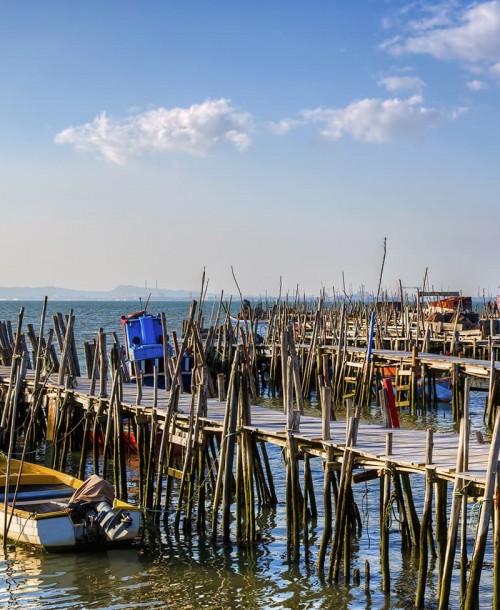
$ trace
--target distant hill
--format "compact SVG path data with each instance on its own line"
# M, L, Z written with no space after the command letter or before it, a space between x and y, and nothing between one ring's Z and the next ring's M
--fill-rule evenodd
M140 298L146 300L151 292L151 300L156 301L163 300L167 301L176 300L189 300L198 296L196 291L171 290L163 289L156 289L149 291L142 287L127 285L120 285L109 291L94 291L76 290L51 286L46 286L34 288L28 287L0 287L0 300L21 300L30 301L43 300L46 295L51 300L77 301L82 300L118 301L136 300Z

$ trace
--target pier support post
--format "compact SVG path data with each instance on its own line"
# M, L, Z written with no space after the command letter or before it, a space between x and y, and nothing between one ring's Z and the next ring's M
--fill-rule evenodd
M500 449L500 409L497 413L489 456L484 493L476 536L474 551L472 556L470 573L464 605L463 606L464 610L474 610L477 608L479 596L479 586L482 567L483 563L491 513L495 487L495 478L497 474L498 464L498 460Z
M425 495L420 534L419 571L418 582L415 601L415 608L424 608L426 580L427 580L428 558L428 533L431 526L432 504L433 478L433 471L429 470L432 463L433 432L431 429L427 431L426 450L426 472Z

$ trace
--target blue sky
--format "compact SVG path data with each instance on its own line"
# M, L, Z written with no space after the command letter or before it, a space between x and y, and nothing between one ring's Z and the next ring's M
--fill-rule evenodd
M82 289L108 290L119 284L153 285L173 289L196 290L205 266L211 291L235 292L231 265L245 294L277 293L281 276L284 289L317 294L321 288L374 291L377 287L385 237L388 245L382 286L389 290L421 284L426 269L433 288L495 293L500 280L498 268L500 168L500 2L406 2L377 0L213 2L128 1L0 1L0 197L4 261L1 286L54 285Z

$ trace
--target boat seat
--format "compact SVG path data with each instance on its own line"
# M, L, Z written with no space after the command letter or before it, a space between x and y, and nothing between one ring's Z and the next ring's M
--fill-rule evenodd
M16 502L27 501L31 501L70 498L76 490L69 486L63 486L57 488L19 491L16 497ZM8 494L8 501L12 501L14 498L14 492ZM0 502L4 502L5 495L3 492L0 496Z

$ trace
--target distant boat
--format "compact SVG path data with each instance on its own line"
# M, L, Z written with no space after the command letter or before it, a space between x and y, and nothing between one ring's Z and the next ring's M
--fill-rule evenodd
M470 311L472 308L472 297L456 296L450 296L452 297L447 297L434 301L428 303L428 308L429 312L450 313L457 311Z
M12 459L10 465L10 477L7 481L7 457L0 454L0 532L2 536L7 529L7 538L16 542L28 543L52 551L70 550L131 544L137 537L141 520L141 512L139 508L114 498L113 485L94 474L84 482L71 476L43 466Z
M429 302L427 307L425 321L432 323L436 323L453 324L457 330L471 330L479 328L479 314L473 310L472 298L461 296L448 296L435 301Z

